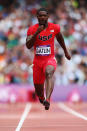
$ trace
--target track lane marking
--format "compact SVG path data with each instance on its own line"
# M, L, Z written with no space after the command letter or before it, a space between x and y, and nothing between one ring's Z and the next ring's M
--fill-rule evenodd
M24 111L19 122L17 127L15 131L20 131L21 127L22 127L23 123L31 109L32 105L29 103L27 103L25 107Z
M63 103L58 103L58 107L67 112L75 116L87 121L87 117L81 114L70 108Z

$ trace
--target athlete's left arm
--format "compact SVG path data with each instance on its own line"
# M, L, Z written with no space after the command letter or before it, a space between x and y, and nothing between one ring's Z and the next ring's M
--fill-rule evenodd
M65 56L69 61L71 58L71 57L65 45L64 39L60 31L56 36L56 38L59 43L63 49L65 54Z

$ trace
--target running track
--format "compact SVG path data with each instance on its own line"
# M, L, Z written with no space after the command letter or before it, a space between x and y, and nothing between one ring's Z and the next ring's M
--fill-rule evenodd
M51 103L51 107L49 111L45 111L43 106L41 104L37 103L22 103L24 104L18 103L20 104L16 103L18 104L0 104L0 131L87 131L87 103L83 103L74 105L69 103Z

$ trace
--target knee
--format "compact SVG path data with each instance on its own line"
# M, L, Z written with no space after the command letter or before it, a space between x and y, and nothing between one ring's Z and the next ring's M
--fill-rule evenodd
M46 78L52 78L54 71L54 69L50 68L46 68L45 73Z
M45 76L46 74L46 78L51 78L52 76L52 72L51 72L47 70L46 69Z

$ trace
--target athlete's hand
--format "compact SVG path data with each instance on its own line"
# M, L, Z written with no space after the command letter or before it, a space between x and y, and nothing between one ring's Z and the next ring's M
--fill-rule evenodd
M37 30L37 33L39 33L44 30L44 25L40 25Z
M71 58L70 54L66 51L65 54L65 56L69 61Z

